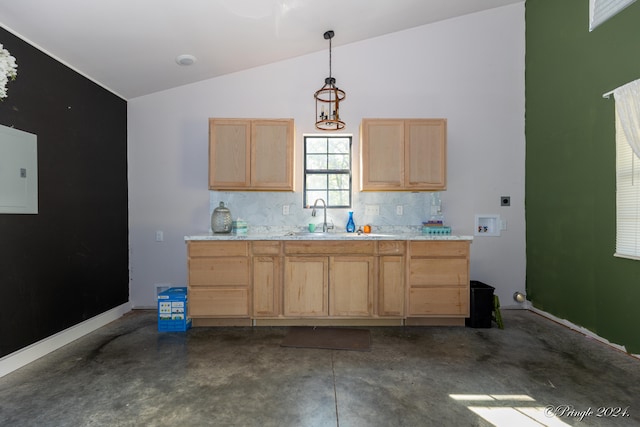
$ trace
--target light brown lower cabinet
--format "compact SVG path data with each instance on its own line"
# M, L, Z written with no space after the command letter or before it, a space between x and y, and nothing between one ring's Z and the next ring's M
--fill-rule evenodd
M379 261L379 275L378 298L378 312L379 316L390 316L403 317L405 312L404 308L405 294L404 287L405 265L405 258L402 256L380 256Z
M221 242L189 241L188 246L188 314L194 321L194 327L202 323L197 319L220 318L249 318L250 312L250 276L250 260L247 242Z
M410 246L410 252L408 273L409 281L407 313L407 317L447 317L458 318L463 322L465 317L469 316L469 241L411 241Z
M255 241L251 243L252 247L252 277L253 299L253 315L255 318L264 317L276 317L281 315L282 306L281 302L282 296L282 242L274 241Z
M340 241L188 241L189 292L188 309L195 326L221 324L234 324L231 319L240 319L239 324L296 324L297 318L303 324L327 322L351 324L388 321L397 324L411 320L418 324L458 324L469 315L469 241L376 241L372 240ZM450 322L438 323L438 319L454 319Z
M329 262L328 257L296 256L286 256L284 262L284 315L298 317L328 317L328 270Z
M374 256L309 256L303 257L291 256L285 258L284 289L284 315L298 317L372 317L374 313L375 260Z
M374 287L374 256L342 256L342 257L329 257L329 316L362 317L373 317Z
M374 299L376 242L372 241L347 242L343 241L293 241L285 242L284 275L284 317L312 317L345 318L356 317L365 318L373 316Z
M248 303L249 293L247 288L230 288L204 289L197 287L192 287L189 291L189 295L188 308L190 317L248 317Z
M407 242L403 241L378 241L378 277L377 314L381 317L404 317L405 313L405 290L406 250Z

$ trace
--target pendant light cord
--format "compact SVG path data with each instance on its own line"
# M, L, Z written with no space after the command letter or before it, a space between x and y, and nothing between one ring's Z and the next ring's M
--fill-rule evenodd
M332 78L332 37L330 37L329 40L330 45L329 54L330 52L329 59L329 67L330 71L329 75L330 81Z

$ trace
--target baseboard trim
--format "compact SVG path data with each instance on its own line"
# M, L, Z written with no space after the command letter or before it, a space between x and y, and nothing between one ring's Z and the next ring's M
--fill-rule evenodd
M600 342L615 349L623 352L635 358L640 359L640 354L629 353L624 346L615 344L585 328L577 325L565 319L559 318L549 313L536 308L530 304L527 309L539 315L562 325L566 327Z
M56 350L97 329L121 317L131 310L131 303L128 302L119 306L44 339L8 355L0 358L0 378L42 357L51 352Z

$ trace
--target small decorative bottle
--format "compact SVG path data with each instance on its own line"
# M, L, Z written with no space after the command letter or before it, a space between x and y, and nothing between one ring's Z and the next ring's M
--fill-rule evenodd
M355 224L353 218L353 212L351 211L348 212L349 216L348 221L346 227L346 231L349 232L355 232Z
M231 233L232 217L229 209L224 206L224 202L220 202L219 207L215 208L212 214L211 221L211 228L214 233Z

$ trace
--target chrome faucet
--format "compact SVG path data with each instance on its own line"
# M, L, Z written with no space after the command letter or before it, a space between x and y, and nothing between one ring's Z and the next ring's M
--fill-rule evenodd
M323 205L324 215L322 232L325 233L328 231L329 227L327 223L327 210L326 203L323 199L319 198L320 199L316 199L314 203L313 208L311 215L314 217L316 216L316 210L317 204L320 200L321 201Z

